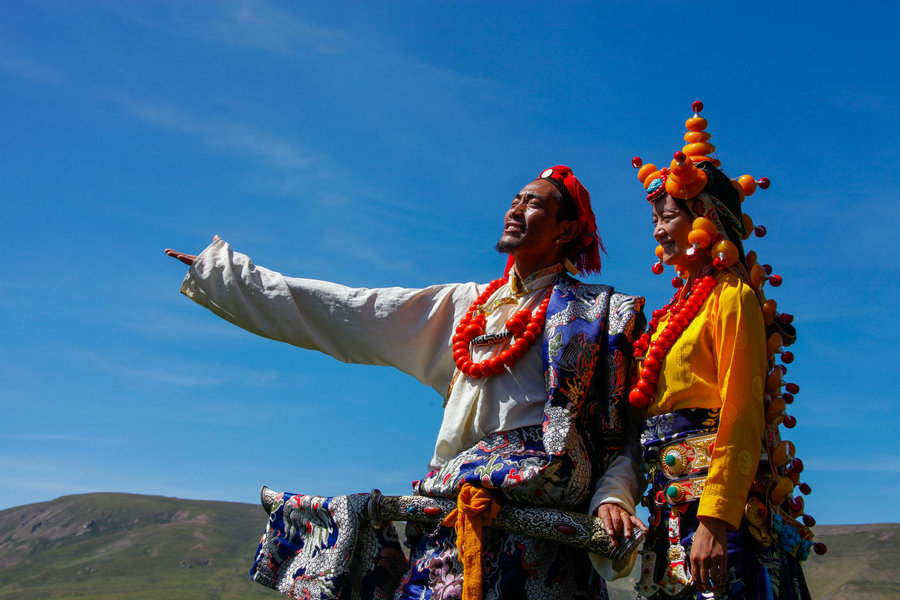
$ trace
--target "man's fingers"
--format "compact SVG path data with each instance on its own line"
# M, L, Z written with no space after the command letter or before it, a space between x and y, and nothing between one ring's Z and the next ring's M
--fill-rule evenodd
M626 538L630 538L632 534L632 530L633 528L632 524L631 515L623 515L622 523L623 529L623 536Z
M189 266L193 265L196 258L196 255L190 255L168 248L164 250L165 254L178 260Z

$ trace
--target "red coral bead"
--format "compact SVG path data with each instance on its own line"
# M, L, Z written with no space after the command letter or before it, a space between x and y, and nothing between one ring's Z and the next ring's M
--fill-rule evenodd
M640 378L645 380L651 383L656 383L658 380L658 373L651 369L647 368L643 368L640 372Z
M662 262L656 262L651 266L651 270L654 274L658 275L662 274L664 270L664 266Z
M641 409L645 408L650 405L651 399L639 389L635 387L631 391L629 395L629 402L634 406Z
M794 397L792 394L788 393L783 393L782 395L782 399L784 400L786 404L790 404L794 402Z
M789 351L782 352L781 359L784 363L785 363L789 364L793 362L794 358L794 357L793 353Z
M679 163L683 163L687 158L687 157L683 151L679 150L674 153L673 158Z
M691 106L692 110L696 113L698 113L702 111L704 107L702 101L697 100L699 101L694 101Z
M790 314L786 313L781 313L780 317L779 317L782 322L786 324L790 324L794 321L794 316Z
M796 457L790 464L790 470L795 473L803 473L804 467L802 460Z
M785 386L786 391L792 394L796 394L799 393L799 386L795 383L787 383Z
M522 320L514 316L507 320L505 326L508 331L515 335L519 335L525 330L525 325Z
M782 423L786 428L791 429L795 427L797 423L796 418L792 415L785 415L783 419Z
M684 283L683 279L679 277L674 277L672 281L672 286L677 289L683 287Z
M771 183L768 177L763 177L758 180L757 181L758 186L762 189L768 189L768 186L769 188Z
M814 552L818 555L823 555L827 553L827 547L824 543L818 542L813 545Z
M766 235L767 231L766 227L762 225L758 225L760 226L755 227L753 231L756 236L760 238L764 237Z
M471 340L483 334L484 332L483 328L473 324L468 326L467 325L464 335L464 339Z
M640 379L635 387L649 397L652 397L655 393L655 388L656 386L642 379Z
M807 527L811 527L815 526L816 522L816 521L811 515L805 514L804 514L802 518L803 522Z
M801 492L805 495L809 495L812 491L811 487L808 483L802 482L804 483L800 483L798 487Z
M782 280L781 276L777 275L771 275L769 278L769 284L773 287L778 287L782 284Z
M633 167L636 168L640 168L643 164L641 157L637 156L633 158L631 162Z

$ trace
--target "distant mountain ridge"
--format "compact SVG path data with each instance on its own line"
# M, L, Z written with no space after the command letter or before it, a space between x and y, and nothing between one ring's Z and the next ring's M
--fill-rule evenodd
M264 510L257 505L114 493L97 493L62 497L55 500L0 511L0 600L45 598L115 600L228 600L281 597L277 593L250 581L247 574L266 521ZM894 562L900 554L900 524L816 526L817 539L829 545L829 553L823 557L815 556L805 563L805 571L815 600L879 600L900 597L900 581ZM610 583L611 600L622 600L633 597L628 580Z

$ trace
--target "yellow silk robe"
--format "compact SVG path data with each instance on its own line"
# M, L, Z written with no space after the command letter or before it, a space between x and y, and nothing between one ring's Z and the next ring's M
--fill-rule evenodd
M762 313L754 291L731 272L718 273L717 284L694 319L669 351L662 365L655 397L647 412L651 416L691 408L720 409L718 429L707 479L698 508L698 516L718 517L735 529L739 526L747 496L759 463L764 425L763 391L766 372L766 343ZM662 331L668 319L668 315L660 319L657 334Z

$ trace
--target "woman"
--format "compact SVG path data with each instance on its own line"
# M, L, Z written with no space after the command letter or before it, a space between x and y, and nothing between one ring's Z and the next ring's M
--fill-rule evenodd
M781 282L776 276L767 277L752 253L745 255L741 242L753 231L752 221L741 212L743 196L753 193L758 183L747 175L734 182L717 169L719 162L707 156L715 152L697 101L694 116L687 121L686 146L676 154L669 168L660 170L633 160L653 206L654 233L659 261L652 270L659 275L665 265L674 266L679 275L673 300L652 314L647 333L635 344L635 358L641 362L628 399L645 412L642 443L652 485L645 500L652 514L637 591L642 597L800 598L809 597L799 564L812 546L809 528L797 521L803 511L802 499L789 497L801 468L793 456L793 446L780 440L778 424L787 419L781 385L783 366L774 364L778 353L786 363L793 358L779 347L795 339L787 314L776 318L774 302L769 301L763 311L761 286L767 278L773 286Z

